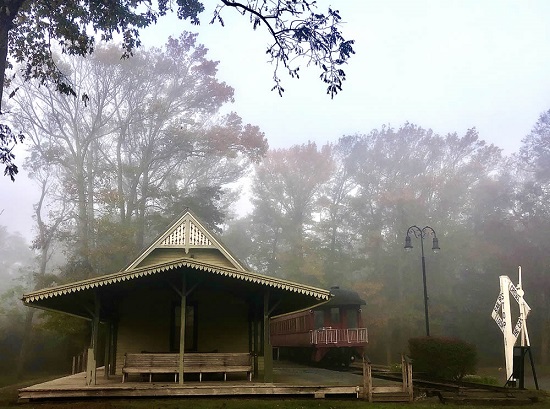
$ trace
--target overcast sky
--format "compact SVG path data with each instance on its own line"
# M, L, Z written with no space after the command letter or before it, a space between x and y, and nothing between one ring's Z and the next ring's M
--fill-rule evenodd
M286 91L282 98L272 91L272 66L267 63L265 51L269 39L261 27L254 31L247 20L228 9L224 16L226 27L209 24L212 8L201 14L201 26L191 26L172 17L161 20L159 25L144 32L145 46L162 45L169 35L176 36L183 30L199 32L198 41L209 49L209 59L220 61L218 78L235 88L235 102L229 109L236 111L246 122L259 126L265 133L271 147L282 148L312 140L320 144L335 142L343 135L368 132L385 124L397 127L408 121L441 134L456 132L463 134L468 128L477 127L481 138L502 148L505 154L517 152L524 136L528 134L542 112L550 108L550 1L546 0L424 0L318 0L319 10L325 10L330 5L339 10L343 20L345 37L356 40L354 55L345 69L348 77L343 90L331 101L315 67L301 68L301 78L297 80L280 73ZM37 196L22 171L14 184L5 177L0 179L1 205L0 224L29 236L32 224L31 211Z

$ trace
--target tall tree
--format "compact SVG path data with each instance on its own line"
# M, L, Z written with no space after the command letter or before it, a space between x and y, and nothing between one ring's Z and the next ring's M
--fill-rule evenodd
M58 92L76 96L77 92L72 81L60 67L51 48L58 45L64 55L87 56L93 52L96 44L95 33L101 33L101 40L112 40L115 34L121 34L123 43L123 57L129 57L140 44L140 29L156 23L158 19L175 8L178 18L199 24L199 15L204 9L202 2L198 0L155 1L129 0L118 2L116 8L100 0L70 1L30 0L4 0L0 6L0 116L2 113L4 88L10 83L6 79L7 70L15 63L21 66L21 74L25 80L36 79L42 84L51 83ZM248 0L241 2L223 0L215 9L212 20L224 24L223 15L225 9L233 9L244 15L249 16L254 28L265 26L272 39L266 50L274 66L274 88L280 95L284 91L278 72L280 68L286 69L291 77L299 77L297 61L312 62L321 70L320 78L327 86L327 93L333 96L341 89L346 75L342 67L354 53L352 40L346 40L339 29L341 17L337 10L330 9L325 13L318 13L314 0L300 0L289 2ZM6 165L5 173L13 179L17 171L13 155L8 147L13 141L14 133L8 124L2 124L0 131L0 163ZM81 96L86 98L87 90Z
M323 251L320 255L323 259L325 274L328 283L336 285L349 286L355 258L353 254L353 239L352 216L350 210L350 202L357 186L348 163L348 158L356 142L356 137L343 137L332 148L331 153L333 165L329 179L322 186L317 204L319 209L319 221L315 229Z
M104 145L102 159L105 163L106 175L116 173L116 187L107 181L103 183L104 191L114 194L105 196L108 205L110 197L115 198L120 221L128 227L135 223L136 233L136 245L139 249L144 245L145 231L150 230L147 221L152 209L164 209L167 219L175 216L169 209L179 214L185 207L186 198L195 197L197 190L219 192L221 187L240 178L250 163L259 160L268 148L263 134L257 127L242 123L242 119L234 112L223 116L217 115L221 106L233 100L233 89L215 78L218 64L206 58L207 49L196 43L196 34L184 33L177 39L169 39L165 49L154 49L135 56L131 64L123 64L124 78L119 93L114 97L118 102L115 110L117 123L116 140Z
M75 224L77 230L75 247L75 260L82 268L90 273L93 268L89 259L93 222L94 196L92 192L94 180L99 171L97 157L100 140L116 130L116 125L112 120L117 101L113 98L117 83L117 65L101 59L99 55L93 60L67 58L63 66L67 76L71 77L80 96L86 88L90 92L85 104L80 98L68 97L35 82L29 82L16 97L17 124L22 128L26 129L33 145L31 149L40 159L43 166L56 166L59 170L57 175L63 179L60 183L76 207Z
M55 275L51 274L52 269L49 264L54 252L55 245L59 238L59 232L61 225L68 219L68 203L52 192L58 189L57 180L51 173L56 171L56 167L43 166L42 159L35 151L27 160L26 165L29 169L40 190L40 197L34 208L34 217L36 224L36 234L32 246L36 253L36 268L26 290L43 288L51 285L55 279ZM29 349L33 332L33 320L37 309L29 308L25 310L19 355L16 368L17 379L21 378L28 359Z
M174 3L165 1L121 1L115 9L97 0L55 2L43 0L4 0L0 8L0 100L4 89L6 68L11 66L9 58L22 65L24 79L38 78L42 83L51 81L63 93L75 94L71 81L59 68L52 52L52 44L58 44L63 54L85 56L92 53L96 44L95 33L101 33L101 40L111 40L117 32L123 35L123 56L129 57L141 43L139 30L152 24L175 7L178 18L200 24L199 15L205 8L200 0L178 0ZM238 2L223 0L215 9L212 20L224 24L223 15L225 9L234 9L243 15L250 16L254 29L263 24L274 41L266 50L275 65L275 87L279 92L283 92L277 72L280 64L293 76L297 76L296 57L304 57L319 67L322 81L328 85L327 92L333 95L341 89L345 74L341 67L354 52L352 40L345 40L339 28L341 17L337 10L330 9L325 13L319 13L313 0L299 0L291 2L269 1L258 2L253 0Z
M12 233L4 226L0 224L0 292L4 291L9 287L14 286L14 280L18 278L18 274L19 270L27 268L32 265L33 255L29 245L20 233Z
M517 231L521 236L522 240L514 249L514 253L518 259L522 260L522 264L527 288L537 289L531 295L535 298L537 307L544 311L550 311L550 281L548 277L550 270L550 252L547 245L547 237L550 226L550 110L542 113L531 131L523 140L517 160L519 182L517 192L517 198L514 208L519 224ZM541 356L541 362L544 366L550 362L550 316L547 314L537 315L532 318L536 323L537 330L535 335L539 341Z
M412 124L406 124L398 129L384 127L369 134L345 138L351 145L345 158L352 179L347 199L346 220L352 245L348 247L348 260L354 260L353 268L349 270L351 283L371 299L369 310L376 311L377 321L371 332L381 338L391 339L395 342L383 343L389 356L391 348L402 348L409 336L421 333L417 328L423 328L422 299L422 282L420 273L420 260L416 261L416 254L407 259L403 253L403 240L408 227L416 223L422 227L428 224L435 228L443 246L445 237L464 226L473 210L473 192L500 167L500 150L481 141L473 128L463 136L452 134L441 136ZM459 301L454 294L450 297L450 281L460 268L458 262L453 269L446 265L445 257L451 257L452 250L447 248L438 258L428 258L431 317L436 330L440 329L450 300Z
M317 200L323 183L327 181L330 175L332 164L329 144L318 149L315 143L310 142L303 145L297 145L290 148L270 151L262 163L257 167L252 188L254 209L252 219L256 229L253 239L258 248L257 256L264 257L264 261L260 264L258 259L250 263L266 273L318 284L324 284L323 272L318 266L320 260L312 251L312 235L310 231L317 205Z
M243 123L236 113L220 115L219 110L224 104L233 100L233 89L216 79L217 64L206 58L207 50L196 42L196 34L183 33L178 39L170 38L165 47L139 51L131 61L118 59L119 50L113 47L99 48L89 59L66 57L63 68L71 74L77 91L89 90L86 101L57 93L34 82L28 83L15 98L18 123L29 130L33 153L43 167L54 167L67 201L74 204L75 213L67 225L76 228L69 237L74 240L71 272L75 274L97 274L107 268L120 268L134 252L142 248L144 243L159 227L160 219L173 217L198 198L200 194L209 193L215 224L223 221L222 197L231 193L225 186L238 180L252 163L258 161L267 150L267 142L258 127ZM115 244L119 250L117 257L110 257L107 250Z

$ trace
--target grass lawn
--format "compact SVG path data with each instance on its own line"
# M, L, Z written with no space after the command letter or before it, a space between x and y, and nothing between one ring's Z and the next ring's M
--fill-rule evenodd
M196 399L192 398L182 399L135 399L79 401L46 402L19 404L12 401L5 404L0 402L0 408L12 408L17 407L21 409L31 408L44 409L66 409L70 408L81 409L87 408L94 409L177 409L181 408L198 409L388 409L408 407L412 409L431 409L435 408L446 409L468 409L476 406L442 404L435 400L431 400L427 402L416 402L411 404L383 403L370 404L359 400L305 399L278 399L272 398L258 399L236 398ZM528 408L541 409L550 407L550 405L543 403L538 403L527 406L507 406L508 409L524 409ZM482 408L497 408L497 406L484 406Z
M442 404L435 400L409 404L385 403L377 403L371 404L359 400L307 399L283 399L267 398L263 399L231 398L199 399L192 398L186 399L174 399L94 400L78 401L44 402L19 404L14 401L6 402L0 401L0 408L10 408L65 409L73 408L78 409L162 409L216 409L388 409L408 407L412 409L431 409L435 408L446 409L463 409L472 408L477 406ZM550 407L550 405L543 403L538 403L527 406L505 406L509 409L541 409ZM484 409L498 408L496 406L484 406Z

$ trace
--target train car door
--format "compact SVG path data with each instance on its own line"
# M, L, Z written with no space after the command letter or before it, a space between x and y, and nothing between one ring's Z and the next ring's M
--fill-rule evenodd
M345 310L346 315L345 320L346 324L346 328L359 328L361 327L360 322L360 315L359 310L355 307L351 307Z
M339 307L333 307L331 308L330 309L330 322L328 326L332 328L338 328L338 329L342 327L341 318L341 311Z

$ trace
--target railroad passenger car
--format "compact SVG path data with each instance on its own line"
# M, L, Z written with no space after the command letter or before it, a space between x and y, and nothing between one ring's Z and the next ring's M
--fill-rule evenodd
M363 323L361 307L366 304L356 292L331 286L330 291L332 295L331 300L312 309L308 309L273 317L270 323L271 345L276 348L281 357L297 360L304 360L331 365L349 365L355 358L363 355L363 350L368 341L367 330Z

